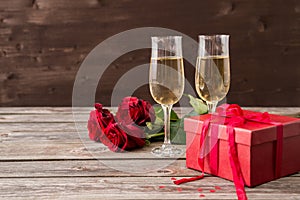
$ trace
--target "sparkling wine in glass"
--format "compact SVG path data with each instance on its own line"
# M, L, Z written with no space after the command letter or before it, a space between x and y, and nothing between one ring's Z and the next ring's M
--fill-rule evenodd
M157 156L164 157L175 157L179 156L182 152L182 150L176 146L171 144L170 135L170 114L173 104L177 103L182 96L184 88L184 70L182 52L182 36L167 36L165 37L152 37L152 45L151 60L149 74L149 81L150 91L153 98L156 102L162 106L164 113L164 128L165 134L163 146L152 149L152 153Z
M216 109L217 103L221 100L227 95L230 85L230 71L229 48L229 35L199 35L199 47L197 60L196 64L196 68L195 79L196 90L198 94L207 104L209 113L214 113Z

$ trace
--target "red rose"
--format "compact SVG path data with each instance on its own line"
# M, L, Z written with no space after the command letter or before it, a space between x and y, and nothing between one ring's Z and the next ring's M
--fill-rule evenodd
M101 138L105 129L108 125L108 124L116 122L115 121L113 116L108 109L103 109L102 105L97 103L95 106L96 110L90 112L90 119L89 117L87 128L88 126L89 135L90 139L98 142L101 141Z
M92 140L99 142L100 140L100 138L103 133L99 124L98 121L96 113L96 111L95 110L90 112L90 116L88 122L88 128L87 126L89 133L89 138Z
M118 152L141 147L145 145L145 135L142 129L133 124L134 123L129 124L121 123L123 122L117 123L115 122L113 114L108 110L103 108L101 104L97 103L95 106L96 110L90 112L90 118L88 122L88 126L89 134L90 139L99 142L101 142L108 147L111 151Z
M154 121L155 115L155 114L154 110L149 102L139 99L135 97L125 97L122 101L118 108L118 110L116 114L116 117L117 121L127 125L130 124L134 123L139 126L146 126L146 122Z
M120 126L116 123L110 123L103 133L105 133L101 138L102 143L108 147L111 151L117 152L121 152L125 150L128 150L141 147L145 145L145 141L144 136L143 130L133 125L126 126L126 131L130 131L130 135L126 133L124 129L120 128Z

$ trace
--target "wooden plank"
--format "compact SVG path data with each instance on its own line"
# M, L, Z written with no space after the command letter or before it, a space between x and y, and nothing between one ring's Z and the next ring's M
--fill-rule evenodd
M63 122L71 123L69 122L75 122L75 119L73 118L73 114L69 113L59 113L55 114L36 114L16 115L1 115L0 118L0 123L30 123L37 122L35 123L43 122L41 123L48 122L56 122L56 123L60 122L64 123ZM76 114L76 122L87 122L89 118L89 113L84 113L86 114Z
M147 179L144 177L86 177L82 178L78 177L71 178L65 177L59 178L0 178L0 190L1 198L28 199L34 198L43 199L105 199L200 199L200 194L204 194L207 199L236 199L235 188L233 183L216 177L208 177L200 181L192 182L178 187L171 182L170 177L147 177ZM291 199L298 199L300 194L299 187L299 178L292 177L288 177L253 188L245 188L249 199L282 199L286 200ZM215 186L221 187L221 190L216 190ZM200 187L203 191L201 192L197 191ZM215 190L215 192L210 192L210 190ZM159 187L164 185L164 188Z
M148 158L156 158L150 153L153 147L162 145L161 141L152 143L148 146L142 147L144 148L122 153L116 153L112 152L105 146L101 143L94 142L89 139L87 130L84 127L81 132L71 131L64 130L52 131L49 126L45 131L38 129L34 131L26 130L28 132L4 130L0 132L0 149L1 155L0 160L32 160L51 159L49 160L58 159L91 159L95 158L102 159L118 159L141 158L139 157ZM184 150L186 146L182 145L180 147ZM56 122L52 127L56 128ZM36 125L37 129L39 127L37 123Z
M199 199L202 193L209 199L236 199L235 190L233 183L216 177L207 176L202 180L179 186L172 184L171 177L177 178L194 176L200 173L186 168L184 156L178 160L158 159L151 155L150 149L162 143L154 143L141 149L125 153L113 153L101 144L90 141L87 137L86 122L78 123L84 137L80 138L75 128L75 124L71 122L57 122L49 116L55 116L62 121L68 121L67 117L72 117L71 108L34 108L26 113L26 108L5 108L0 110L1 116L20 117L19 123L13 122L13 118L8 118L12 121L0 123L0 199L57 199L62 198L81 199ZM249 199L274 199L274 197L284 199L297 199L300 194L299 188L300 173L253 188L246 188ZM78 112L83 116L88 113L90 108L79 108ZM37 122L27 122L29 117L40 118ZM210 192L216 186L222 189ZM200 194L198 187L204 189Z
M269 112L271 114L283 115L287 116L296 117L300 117L300 107L243 107L243 109L245 109L260 112Z
M127 158L138 158L141 156L145 158L153 158L150 152L153 147L161 145L162 144L157 142L145 147L141 150L133 151L126 153L112 153L107 147L102 144L91 141L88 137L88 134L85 123L81 128L81 132L77 132L74 127L68 127L73 124L63 125L66 123L30 123L14 124L15 123L0 127L0 151L2 155L0 160L24 160L47 159L89 159L94 158L105 159L110 158L114 159Z
M137 177L181 177L196 176L201 173L199 171L188 169L186 167L185 160L174 160L173 162L167 163L161 159L143 159L142 158L133 160L129 159L116 160L112 159L92 160L63 160L41 161L25 161L3 162L0 166L0 178L22 178L29 177L27 178L50 177L128 177L132 176ZM299 172L289 177L296 177L300 178L300 172ZM131 170L127 169L131 167Z
M15 122L16 123L23 122L21 123L46 122L73 122L80 123L87 122L89 118L89 112L95 109L91 107L83 108L46 108L42 108L6 108L0 109L0 123L4 122L11 123ZM189 112L193 109L189 107L174 108L179 117ZM116 106L111 108L107 108L114 114L117 110Z
M299 106L299 68L295 65L300 46L299 33L299 2L294 0L278 1L241 0L237 2L225 2L216 0L208 1L201 1L193 0L185 2L178 0L167 0L163 2L158 0L135 1L129 0L111 1L103 0L32 0L12 0L0 2L0 47L0 63L1 67L0 78L0 106L61 105L71 105L71 98L74 80L81 62L96 45L109 37L126 30L139 27L155 26L177 30L190 36L196 40L199 33L220 33L226 31L231 37L231 52L232 82L230 91L227 97L229 102L252 106L262 105L267 106ZM134 51L117 59L109 68L101 79L96 99L109 107L112 90L118 78L134 67L144 63L148 63L150 54L149 50L139 52ZM185 64L188 73L186 73L187 80L194 86L194 68ZM149 92L143 88L137 90L134 94L151 99ZM151 15L144 14L155 12Z
M30 7L28 8L32 7L32 2L34 1L30 0L11 0L9 1L1 1L0 8L0 10L19 10L24 8L25 7Z
M133 159L111 160L72 160L34 161L25 161L3 162L0 166L0 178L22 178L26 177L30 178L39 177L122 177L120 176L127 177L133 176L138 177L150 177L157 176L155 177L165 176L169 177L176 176L195 176L200 174L200 172L186 168L185 160L174 160L173 162L167 163L161 159ZM131 170L127 169L131 167Z
M144 147L141 149L133 150L128 152L118 153L111 152L107 147L100 143L96 143L92 141L87 141L83 144L80 140L65 141L64 139L60 144L58 141L47 141L41 140L34 143L14 142L6 144L5 142L0 143L0 147L1 153L0 161L21 160L55 160L60 159L68 160L79 159L119 159L136 159L141 157L146 158L157 158L151 154L151 149L157 146L163 145L160 143L153 143L148 147ZM185 147L182 147L184 152ZM185 157L185 153L182 157Z
M48 114L52 113L55 114L60 113L64 113L69 114L73 112L84 113L90 113L88 112L94 109L94 107L52 107L46 106L40 107L34 106L36 107L0 107L0 114L12 114L10 115L17 114L19 115L24 114ZM114 110L117 108L115 107L105 107Z
M78 8L89 7L98 5L100 2L96 0L87 0L83 1L79 0L66 0L62 1L56 0L48 1L40 0L36 0L36 3L39 9L43 10L46 9L56 9L67 8L71 9Z
M36 107L0 107L0 115L5 114L15 115L30 114L57 114L61 113L66 114L72 114L72 112L74 112L80 114L84 114L89 113L92 109L93 111L94 107L52 107L46 106L40 107L34 106ZM300 110L300 107L242 107L243 109L247 109L260 112L268 112L272 114L291 115L295 115L299 114ZM178 114L182 113L183 114L188 113L191 109L191 107L175 107L173 108ZM104 107L112 111L116 112L117 108L118 107Z
M74 123L73 122L69 123L66 122L62 123L61 122L55 123L51 122L47 123L48 122L34 123L36 122L30 123L2 123L0 126L0 132L3 136L4 133L7 137L9 133L10 134L13 134L14 132L19 133L23 133L23 137L26 137L27 134L31 134L37 132L41 135L43 135L45 131L46 132L67 133L76 133L77 130ZM87 131L86 124L87 123L78 123L78 130ZM15 135L11 135L12 137Z
M0 110L0 123L10 122L8 123L16 122L16 123L20 122L24 123L24 122L28 123L37 122L77 122L75 123L87 122L89 118L89 112L94 108L85 108L74 110L75 118L70 108L63 108L54 110L45 108L44 109L34 108L32 111L30 107L27 111L23 111L24 109L11 109L7 108L7 109ZM282 107L276 108L272 107L268 108L260 107L245 108L247 109L257 111L263 111L263 112L267 111L274 114L278 114L292 116L296 117L300 115L300 107L288 107L286 108ZM186 113L192 109L184 107L185 108L175 109L180 116ZM112 108L112 112L116 112L116 108Z
M35 114L39 115L42 114L55 114L53 115L60 114L74 114L72 113L79 114L86 114L91 113L89 112L96 109L93 107L46 107L38 107L34 106L36 107L0 107L0 115L14 115ZM172 108L176 111L176 113L180 115L185 114L191 111L193 109L190 107L176 107ZM114 113L117 111L118 107L104 107ZM287 106L286 109L290 109Z

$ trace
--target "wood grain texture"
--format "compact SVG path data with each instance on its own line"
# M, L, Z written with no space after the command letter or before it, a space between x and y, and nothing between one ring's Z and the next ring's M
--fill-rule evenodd
M101 143L97 143L92 141L85 137L88 135L87 131L84 139L80 139L77 133L55 134L46 134L41 133L34 135L27 134L24 138L16 136L15 137L5 133L0 135L0 146L1 154L0 161L29 160L55 160L92 159L130 159L147 158L152 159L156 157L151 154L151 149L157 146L161 146L163 144L159 142L153 143L149 146L140 149L122 153L116 153L112 152L105 146ZM185 150L185 146L181 145L181 149ZM182 155L183 158L186 155Z
M0 166L0 178L23 178L28 177L28 178L51 177L100 177L128 177L132 176L139 177L171 177L178 176L176 177L196 176L201 173L198 171L186 168L185 160L183 159L176 160L170 164L164 166L162 159L137 159L133 160L127 159L111 159L97 159L75 160L60 160L26 161L22 161L6 162ZM134 171L126 172L125 168L121 169L121 168L118 169L114 166L121 165L129 167L133 162L142 169ZM291 176L300 179L300 172L299 172ZM152 165L153 162L156 167L151 169L150 171L148 166ZM205 174L208 178L211 175ZM161 163L161 167L157 166ZM140 163L144 161L144 164Z
M35 126L34 122L35 123L41 123L39 122L48 123L54 123L61 122L70 123L75 122L78 126L76 127L81 130L86 128L87 122L89 118L89 112L95 109L91 107L82 107L72 108L68 107L52 108L30 107L26 108L0 108L0 123L14 123L12 127L17 126L18 126L18 123L34 123L31 125ZM268 112L271 114L283 115L287 116L298 117L300 116L300 107L245 107L242 109L246 109L255 111ZM174 110L180 118L181 117L190 112L193 109L190 107L175 107ZM114 107L109 109L114 113L118 110ZM11 127L4 127L10 129Z
M205 193L205 199L225 199L229 200L236 199L235 190L233 183L216 177L208 177L202 180L186 184L187 185L177 186L172 183L169 177L147 177L147 181L142 177L80 177L74 178L63 177L59 178L20 178L16 179L0 178L0 193L2 198L27 199L35 198L42 199L202 199L198 196ZM287 200L290 199L299 199L299 177L288 177L253 188L245 188L249 199L267 199L272 200L275 198ZM218 186L222 189L215 192L209 192ZM198 188L204 189L199 193ZM165 186L161 189L159 186Z
M297 58L300 51L300 2L293 0L273 0L261 1L257 0L223 1L214 0L210 1L152 0L139 1L133 0L107 1L107 0L10 0L10 1L0 1L0 106L56 106L71 105L72 89L76 74L83 60L96 45L109 37L126 30L141 27L160 27L174 29L197 39L197 34L227 33L232 36L230 41L232 82L227 101L231 103L236 103L246 106L300 106L300 70ZM118 58L107 68L98 85L96 100L108 106L111 104L111 95L116 82L129 70L141 64L149 63L150 50L137 50L129 53ZM147 86L142 86L135 91L133 95L152 101ZM186 75L189 82L194 86L194 68L186 63ZM130 90L125 85L124 90Z
M124 153L113 153L101 144L90 141L87 137L86 123L82 119L79 133L84 134L85 138L80 138L72 118L72 108L62 107L29 108L21 107L19 108L0 108L0 161L0 199L107 199L111 200L118 199L213 199L217 200L224 199L228 200L236 199L234 184L230 181L208 175L202 180L197 181L178 186L172 183L171 178L191 177L200 174L200 172L185 168L185 156L178 159L160 159L153 156L150 151L153 146L161 145L161 143L154 143L141 149ZM298 200L300 196L300 172L253 188L246 188L248 198L256 200L267 199ZM259 108L251 108L253 110L291 113L291 109ZM74 108L82 116L88 113L91 108ZM294 108L294 112L300 109ZM200 197L201 193L206 197Z
M40 116L53 114L51 115L73 115L74 113L80 115L82 115L89 114L92 110L96 109L93 107L0 107L0 116L10 115L11 116L33 115ZM255 111L260 112L268 112L271 114L275 114L289 116L295 116L299 115L300 109L300 107L242 107L242 109ZM174 107L173 109L179 117L180 117L190 112L193 108L191 107ZM103 107L114 113L117 112L118 107ZM72 118L72 116L69 117Z
M190 176L195 176L200 174L200 172L186 168L185 160L176 160L167 166L161 159L139 159L132 160L128 159L124 160L111 159L103 160L96 160L88 159L86 160L72 160L64 161L66 160L40 161L21 161L7 162L0 166L0 178L23 178L28 177L28 178L51 177L95 177L128 177L132 176L139 177L171 177L175 176L179 177ZM124 168L132 165L136 165L140 169L134 168L129 172ZM117 165L123 166L123 168L116 168ZM151 169L148 167L152 165L156 166Z
M116 154L109 151L108 148L100 143L95 143L88 138L87 121L89 117L89 112L94 108L86 107L79 107L75 108L65 107L59 107L55 108L51 107L21 107L19 108L16 107L12 108L0 108L0 149L1 155L0 160L29 160L34 159L39 160L52 159L50 160L61 159L105 159L109 158L120 159L137 158L142 155L145 158L153 158L149 150L158 144L152 144L148 147L130 153L120 154ZM267 111L271 113L295 116L300 114L299 107L287 108L263 108L253 107L248 109L259 111ZM191 108L174 108L180 116L188 112ZM72 111L76 111L76 121L73 117ZM116 110L115 107L110 110Z

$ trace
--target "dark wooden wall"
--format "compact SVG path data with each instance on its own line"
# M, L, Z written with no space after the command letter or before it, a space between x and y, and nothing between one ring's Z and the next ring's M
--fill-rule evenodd
M96 45L110 36L129 29L148 26L169 28L179 31L196 39L199 33L229 33L231 37L231 78L232 82L227 101L247 106L300 106L300 0L147 0L0 0L0 106L62 106L71 105L73 84L77 71L85 57ZM149 62L149 50L140 50L123 55L114 62L105 73L99 84L96 100L109 105L113 84L127 71L137 65ZM135 95L147 99L151 99L148 93L147 85L136 90ZM194 78L193 68L187 66L186 75L192 82Z

